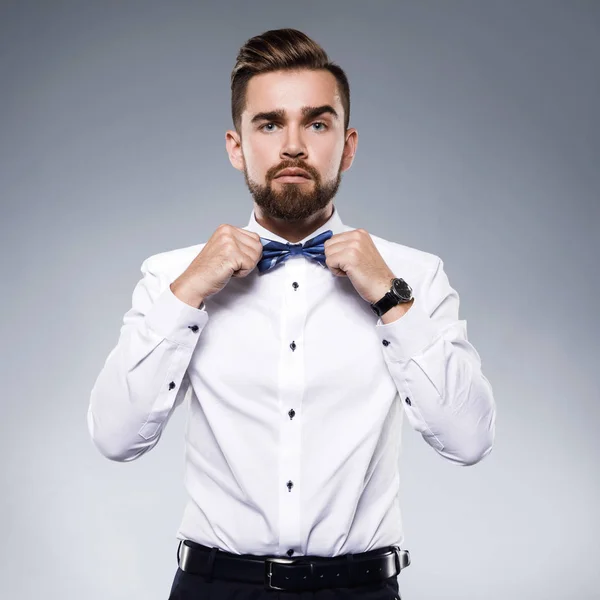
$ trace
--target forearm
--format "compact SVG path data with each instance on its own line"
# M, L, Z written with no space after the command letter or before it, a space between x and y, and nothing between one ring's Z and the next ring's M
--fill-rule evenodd
M480 356L467 338L466 321L458 319L458 295L449 285L439 262L437 269L433 271L430 289L436 289L436 297L428 297L422 289L412 305L399 316L390 311L387 323L382 319L389 313L384 314L375 328L382 342L383 356L400 395L404 410L413 428L421 433L426 441L444 457L459 464L468 465L476 463L490 452L495 434L495 404L490 383L482 374Z
M117 461L133 460L153 447L158 440L162 429L176 406L182 402L189 383L185 375L199 336L208 318L207 314L183 303L169 290L165 290L145 314L133 307L127 315L117 344L110 353L92 389L87 416L88 426L93 442L103 455Z
M438 453L452 462L464 465L471 465L480 461L491 451L494 441L496 408L490 383L483 374L477 361L460 347L442 338L429 347L423 354L414 356L411 360L390 364L390 369L399 390L404 409L411 424Z

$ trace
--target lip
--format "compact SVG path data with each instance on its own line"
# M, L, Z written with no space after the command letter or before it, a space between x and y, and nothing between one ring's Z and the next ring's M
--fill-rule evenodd
M310 180L312 179L302 176L293 176L283 175L285 176L280 176L275 178L276 180L280 182L301 183L307 183L313 180Z
M279 172L276 178L290 177L310 179L309 174L305 171L301 169L297 168L288 168Z

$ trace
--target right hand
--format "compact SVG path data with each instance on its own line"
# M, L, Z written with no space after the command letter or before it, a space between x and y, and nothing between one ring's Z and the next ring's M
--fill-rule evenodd
M218 227L199 253L185 270L171 285L173 293L188 303L197 306L205 299L215 294L225 287L231 277L245 277L255 268L262 255L263 247L258 233L249 231L227 224L223 224Z

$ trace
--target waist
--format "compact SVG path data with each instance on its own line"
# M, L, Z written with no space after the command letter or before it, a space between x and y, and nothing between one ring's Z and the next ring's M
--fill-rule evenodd
M204 576L210 580L214 578L263 584L266 589L290 590L304 590L339 587L352 587L375 584L395 578L400 572L410 564L409 552L396 546L387 546L363 552L332 556L312 555L287 556L248 554L235 554L185 539L180 541L178 552L178 562L181 572Z

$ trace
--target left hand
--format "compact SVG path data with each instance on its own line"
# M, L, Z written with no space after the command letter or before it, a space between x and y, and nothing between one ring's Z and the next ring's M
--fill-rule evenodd
M391 281L395 276L375 246L369 233L362 228L333 235L323 243L326 259L326 265L335 276L347 276L361 297L371 304L380 300L391 287Z

